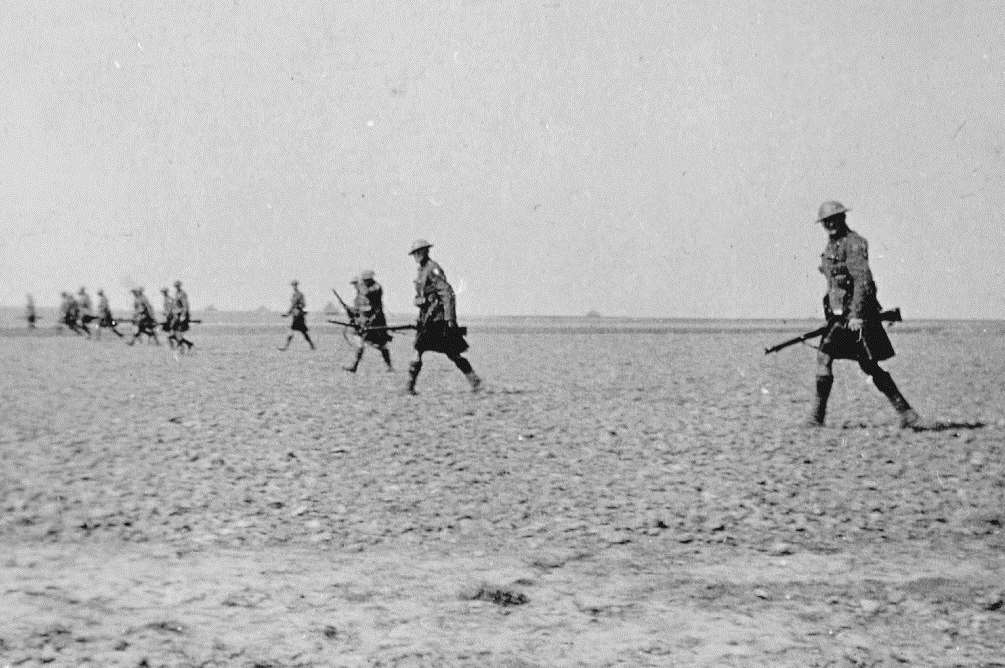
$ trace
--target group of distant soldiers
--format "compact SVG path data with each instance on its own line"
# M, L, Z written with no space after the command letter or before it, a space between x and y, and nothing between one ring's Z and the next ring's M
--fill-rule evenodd
M415 357L409 366L406 392L415 394L416 382L422 367L422 355L427 352L441 352L464 374L474 392L480 391L482 381L463 354L469 347L464 337L466 329L458 325L455 294L442 268L429 255L432 244L419 238L412 244L408 253L418 265L417 277L414 282L415 292L414 305L420 309L416 325L407 327L417 329L414 343ZM406 328L389 328L383 308L383 288L375 279L375 273L368 268L349 282L356 290L352 305L345 305L355 333L354 340L355 354L352 363L342 368L351 373L357 372L367 346L378 349L388 371L394 371L388 344L392 339L391 329ZM298 331L313 350L315 346L309 335L306 320L306 302L297 280L293 280L290 307L283 315L291 318L291 332L279 350L286 351Z
M142 337L156 344L160 344L157 332L158 327L167 335L169 345L180 352L191 350L194 345L186 336L192 322L188 297L179 280L174 282L175 291L172 296L167 288L162 288L163 302L163 321L158 322L153 308L142 287L132 288L133 310L131 321L133 328L132 337L126 342L132 346ZM107 296L102 288L97 290L98 302L96 310L85 286L81 287L76 296L69 292L62 292L59 310L59 324L80 336L99 338L103 329L107 329L120 338L126 337L117 327L121 321L113 316ZM26 319L29 329L34 329L39 318L37 314L32 296L27 295ZM97 326L93 333L90 326L96 322Z

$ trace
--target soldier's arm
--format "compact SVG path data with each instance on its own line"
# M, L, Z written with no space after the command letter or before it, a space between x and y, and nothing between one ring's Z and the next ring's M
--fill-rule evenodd
M430 274L434 282L435 288L444 310L444 317L447 322L452 324L456 324L456 305L455 294L441 269L435 268Z
M852 280L852 297L849 309L849 318L864 319L866 305L873 301L875 296L875 287L868 261L868 245L865 239L859 238L851 239L846 250L846 265Z

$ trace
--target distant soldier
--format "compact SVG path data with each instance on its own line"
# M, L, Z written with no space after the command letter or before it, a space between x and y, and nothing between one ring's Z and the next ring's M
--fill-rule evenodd
M290 329L301 333L309 345L312 350L316 349L309 335L306 320L305 298L298 288L298 281L294 280L290 282L293 290L290 307L287 312L283 315L292 319ZM278 350L283 351L287 350L294 336L291 332L288 336L285 344Z
M173 322L174 300L171 296L167 287L163 287L159 289L162 296L162 304L163 320L160 324L161 329L167 337L169 343L169 347L175 348L176 342L172 334L173 328Z
M172 313L173 317L171 335L176 344L179 348L185 346L189 351L194 346L193 342L184 337L189 328L191 319L189 301L186 293L182 288L182 284L180 280L174 281L175 292Z
M382 303L382 287L375 280L373 271L366 270L350 281L357 291L350 313L352 318L361 330L361 335L355 338L356 352L352 365L342 367L347 371L355 373L364 354L365 346L369 345L379 350L384 360L387 371L393 371L390 354L387 345L392 338L387 329L373 329L387 326Z
M62 324L75 333L82 336L89 335L89 331L79 325L79 307L72 294L65 291L61 293L62 299L60 307L60 320Z
M83 329L89 333L87 329L87 324L96 319L93 312L93 303L84 286L79 289L77 301L78 307L78 315Z
M899 414L901 428L919 427L920 418L901 394L889 373L881 368L878 363L894 356L894 350L879 317L881 310L877 297L877 289L868 262L868 243L863 237L848 228L846 221L847 208L837 201L827 201L820 206L817 220L827 231L829 240L821 256L822 260L819 270L827 280L828 292L824 299L825 316L835 325L822 338L817 357L816 382L816 398L808 423L811 427L824 425L828 398L833 384L832 362L836 359L856 360L863 372L870 376L874 384L888 399Z
M117 323L112 314L108 300L103 290L99 288L96 293L99 299L98 304L98 328L96 332L100 338L100 333L103 328L110 328L118 337L122 338L123 334L116 329Z
M415 304L419 309L415 343L416 357L409 367L408 392L414 395L416 381L422 367L422 354L427 351L444 353L467 378L473 391L478 392L482 382L474 372L470 363L461 354L469 348L457 323L455 294L440 266L429 257L430 242L420 239L413 242L409 253L418 265L418 273L415 282Z
M144 295L142 287L138 287L131 290L134 296L133 311L133 318L134 330L133 337L128 343L128 345L134 345L137 339L142 335L146 335L158 345L160 345L156 332L157 321L156 321L153 308L146 296Z
M30 330L35 329L38 318L33 298L31 294L26 295L27 300L25 317L27 322L28 329Z

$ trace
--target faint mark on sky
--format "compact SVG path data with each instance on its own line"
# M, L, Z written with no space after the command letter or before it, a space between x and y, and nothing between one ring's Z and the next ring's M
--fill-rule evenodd
M134 278L127 274L122 274L119 279L119 286L130 291L139 285L137 281Z
M952 136L953 139L956 139L957 137L966 125L968 121L964 120L956 129Z

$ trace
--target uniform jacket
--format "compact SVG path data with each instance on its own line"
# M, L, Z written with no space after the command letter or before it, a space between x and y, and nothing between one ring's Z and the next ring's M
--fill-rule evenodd
M302 316L306 313L305 308L305 299L303 293L295 288L291 297L291 303L286 315L296 317Z
M830 239L821 256L820 272L827 278L827 294L824 301L826 317L838 316L835 326L826 334L821 342L820 350L834 358L845 359L867 359L881 361L894 356L893 347L879 318L881 309L877 297L877 289L868 262L868 242L854 231L848 230L846 234L835 239ZM847 320L853 318L862 319L863 325L861 332L855 332L847 328Z
M440 321L456 322L456 304L455 295L441 267L434 260L428 259L419 266L415 286L416 294L415 303L420 309L419 320L428 323Z

